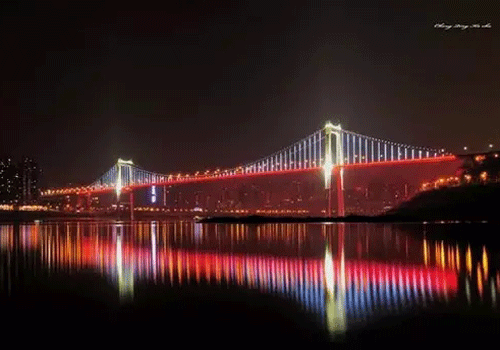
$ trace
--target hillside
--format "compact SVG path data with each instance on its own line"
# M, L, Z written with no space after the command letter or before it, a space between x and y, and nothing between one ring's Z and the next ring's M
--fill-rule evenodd
M411 200L388 212L387 215L391 216L393 215L408 218L412 218L429 221L438 220L468 220L475 221L479 220L500 221L500 183L492 183L494 184L479 185L479 184L464 186L445 188L420 193Z

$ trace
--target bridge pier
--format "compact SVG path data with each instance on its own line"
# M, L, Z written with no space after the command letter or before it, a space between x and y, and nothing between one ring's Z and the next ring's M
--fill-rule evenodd
M336 172L337 196L337 217L341 217L345 216L344 195L343 170L344 171L343 167L339 167Z
M129 194L130 202L130 219L133 220L134 220L134 199L133 190L131 189Z
M326 217L328 217L332 216L332 207L331 203L332 199L332 194L331 192L332 190L330 186L329 188L327 188L328 203L327 208Z
M90 192L86 194L86 210L89 211L90 211L91 207L91 194Z
M344 191L343 174L343 168L339 167L334 171L334 176L336 181L337 203L337 217L341 217L345 216ZM328 203L326 216L328 217L332 216L332 188L331 186L327 189Z

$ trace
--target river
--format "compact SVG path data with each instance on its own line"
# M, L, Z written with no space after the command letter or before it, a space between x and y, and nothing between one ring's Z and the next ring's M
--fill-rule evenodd
M343 224L202 224L187 220L155 221L117 221L88 219L67 221L51 220L0 225L0 311L4 320L9 320L6 333L30 330L30 334L45 334L56 328L61 335L79 335L93 329L89 336L98 334L109 339L141 338L167 331L169 336L196 335L195 339L207 341L284 340L319 340L347 343L371 342L375 339L386 341L432 340L435 336L454 337L498 336L500 309L500 247L456 238L456 231L473 233L483 231L497 233L499 227L491 224Z

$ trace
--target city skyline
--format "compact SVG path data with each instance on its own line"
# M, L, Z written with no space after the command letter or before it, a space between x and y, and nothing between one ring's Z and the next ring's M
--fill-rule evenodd
M495 83L500 70L498 30L493 21L498 15L498 6L491 2L489 7L462 1L452 6L417 1L411 6L393 2L369 5L319 3L315 6L297 3L287 6L254 3L229 4L216 8L205 2L194 1L186 4L173 4L168 11L148 12L135 8L105 6L100 3L73 3L63 9L57 1L40 4L9 4L2 12L2 28L6 45L11 47L8 63L2 67L2 113L5 117L0 153L11 155L15 158L27 153L40 161L50 186L87 182L100 176L118 158L132 159L145 168L164 173L236 166L273 152L315 130L329 119L352 130L397 142L448 149L457 152L467 146L472 152L499 143L498 92ZM436 23L492 25L479 28L441 28Z

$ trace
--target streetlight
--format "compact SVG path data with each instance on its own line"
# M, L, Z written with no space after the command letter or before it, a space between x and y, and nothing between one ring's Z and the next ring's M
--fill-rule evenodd
M493 144L489 144L489 147L490 149L493 148Z
M467 151L468 147L466 146L463 147L464 151Z

